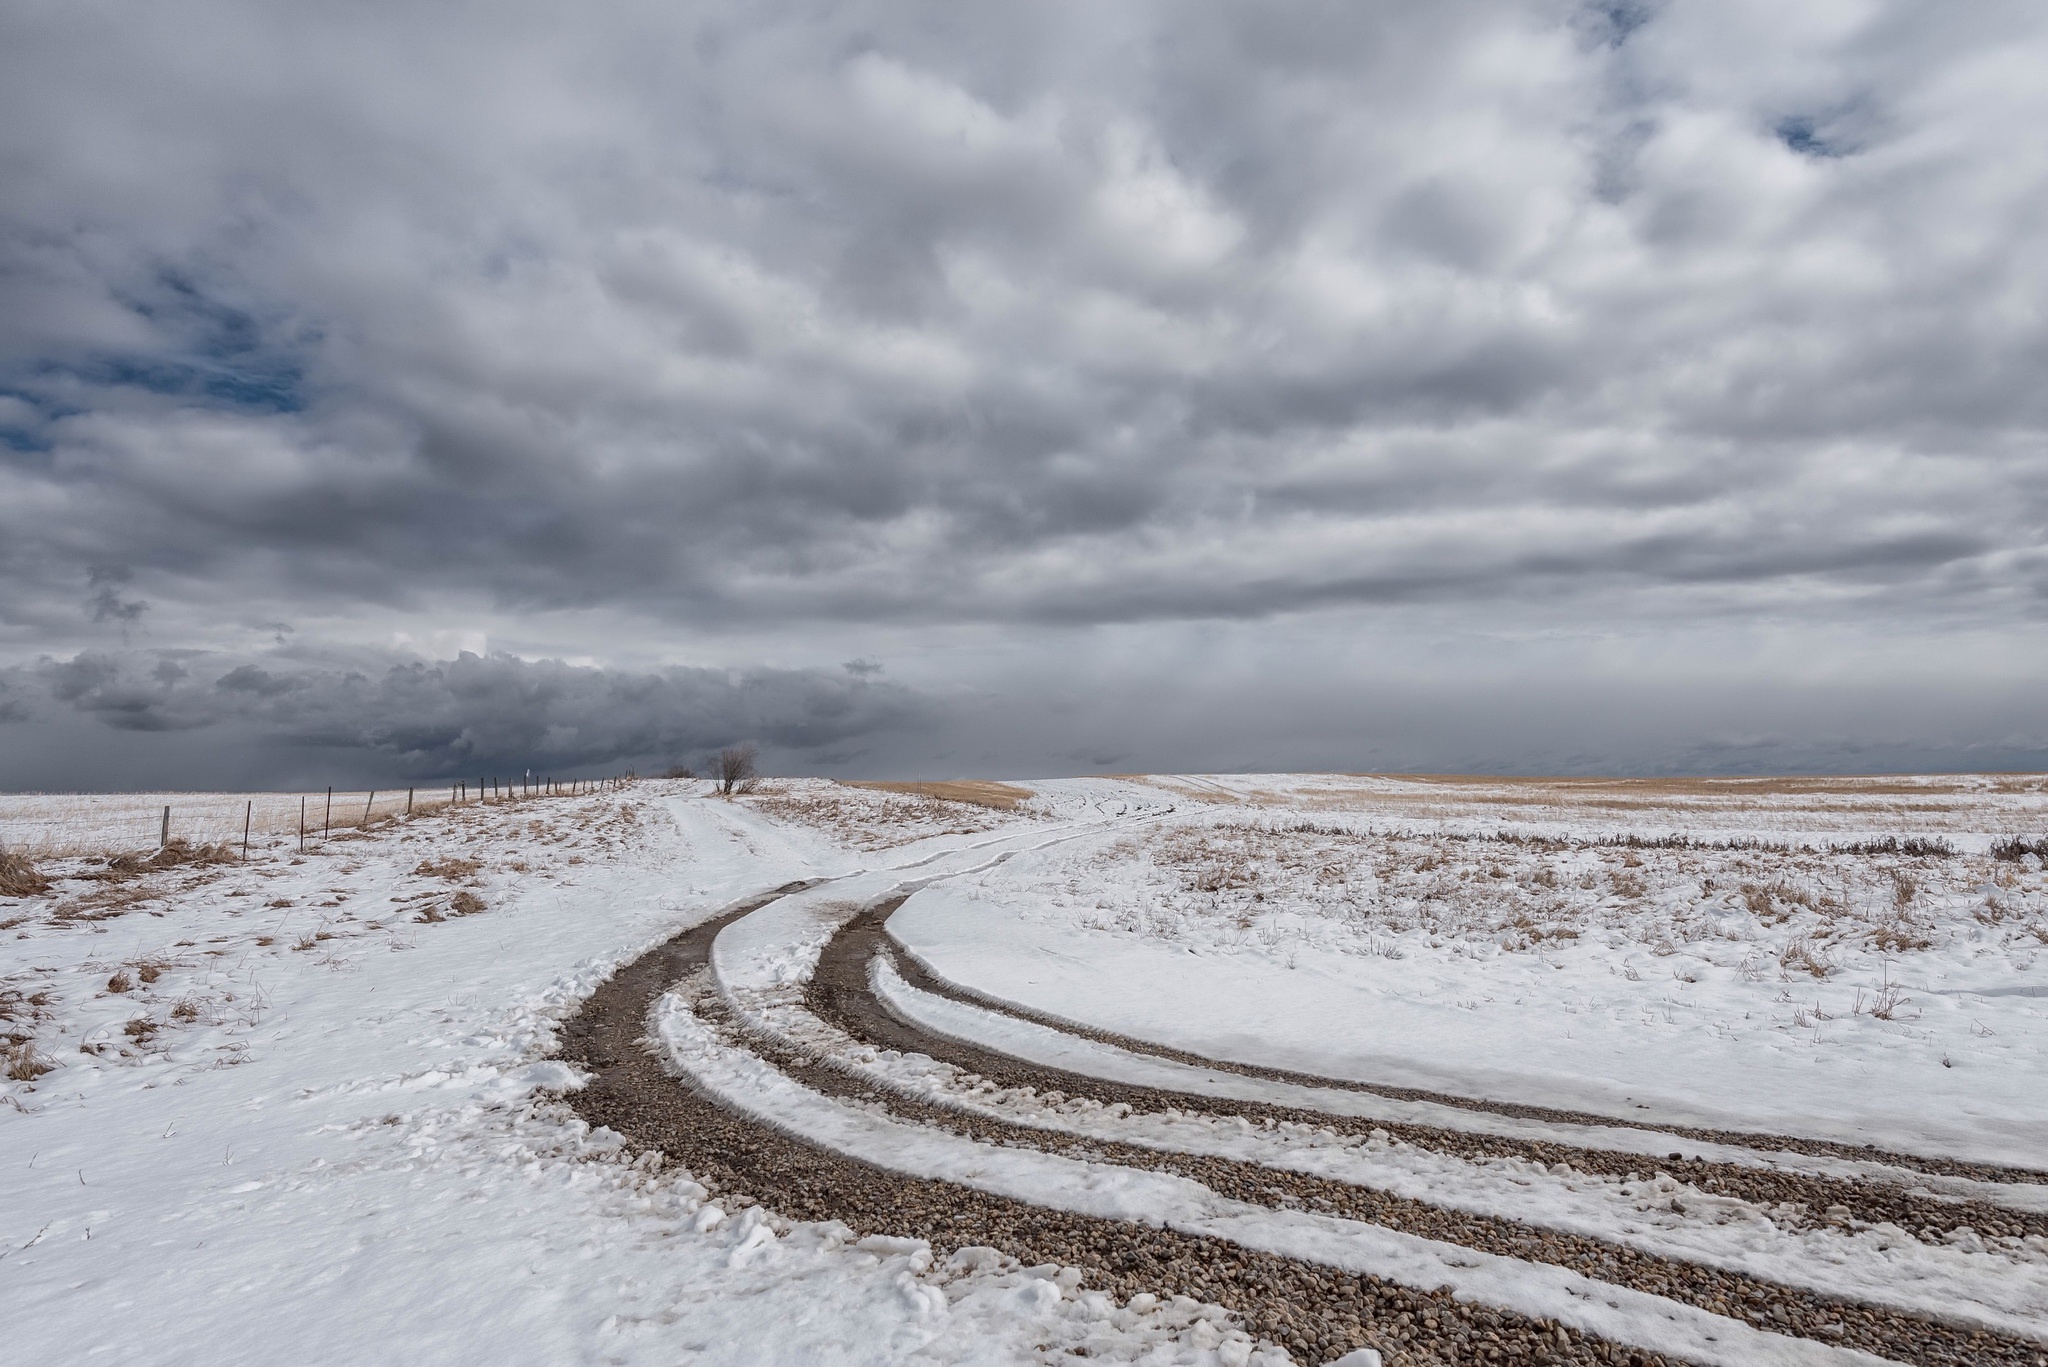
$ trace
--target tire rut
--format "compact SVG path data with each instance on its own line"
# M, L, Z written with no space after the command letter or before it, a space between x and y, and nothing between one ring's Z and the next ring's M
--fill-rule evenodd
M2044 1348L2029 1341L1641 1251L1601 1239L1455 1210L1343 1182L1225 1158L1177 1153L1025 1126L906 1094L875 1082L849 1064L815 1058L783 1042L748 1032L746 1046L818 1091L882 1105L901 1117L978 1140L1032 1148L1169 1173L1195 1180L1226 1197L1264 1206L1320 1211L1498 1255L1564 1266L1585 1276L1744 1320L1759 1328L1848 1346L1928 1367L1980 1363L2035 1367ZM1005 1087L1031 1087L1139 1110L1176 1109L1342 1129L1324 1114L1116 1084L1027 1063L982 1047L927 1033L891 1014L873 994L866 971L870 956L887 948L881 924L900 901L882 903L844 926L827 945L805 992L805 1004L820 1019L869 1045L932 1057ZM1458 1143L1457 1157L1499 1153L1461 1131L1437 1131ZM1584 1158L1588 1151L1546 1145L1545 1162ZM1375 1127L1373 1122L1354 1122L1358 1134Z
M1217 1071L1300 1086L1359 1092L1395 1100L1438 1104L1476 1113L1551 1123L1614 1127L1669 1134L1702 1142L1805 1156L1878 1163L1934 1175L1998 1183L2048 1185L2048 1171L1913 1154L1866 1145L1766 1133L1655 1124L1629 1118L1491 1100L1330 1077L1213 1058L1134 1037L1098 1029L980 992L935 974L885 931L888 951L902 976L922 991L1132 1052ZM2041 1233L2048 1225L2048 1216L2004 1212L2002 1219L2028 1218L2036 1222L2026 1232ZM1687 1161L1674 1154L1669 1161Z
M647 1039L649 1012L670 987L707 968L712 940L724 926L806 883L746 902L677 936L616 971L563 1026L559 1057L592 1074L587 1086L562 1098L588 1124L612 1128L636 1148L662 1152L735 1207L759 1200L793 1220L841 1222L858 1232L925 1238L941 1258L966 1246L992 1246L1028 1265L1054 1263L1081 1268L1090 1284L1123 1300L1140 1293L1186 1295L1234 1310L1247 1331L1283 1346L1304 1363L1328 1362L1358 1347L1377 1347L1392 1367L1426 1367L1469 1362L1669 1367L1680 1361L1539 1319L1453 1299L1447 1287L1424 1293L1377 1278L1252 1250L1217 1238L1043 1208L947 1181L910 1176L834 1152L742 1115L668 1073Z

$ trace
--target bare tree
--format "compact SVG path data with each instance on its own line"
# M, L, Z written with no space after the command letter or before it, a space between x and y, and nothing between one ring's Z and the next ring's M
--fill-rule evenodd
M751 741L723 748L716 757L716 769L720 792L727 796L751 791L755 785L757 774L756 766L757 748Z

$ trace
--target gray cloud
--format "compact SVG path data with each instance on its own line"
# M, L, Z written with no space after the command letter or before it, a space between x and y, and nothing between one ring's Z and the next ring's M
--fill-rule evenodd
M653 669L743 636L764 658L863 661L886 634L893 678L992 697L1002 682L962 664L984 635L1296 621L1304 636L1418 604L1448 636L1500 633L1502 622L1681 639L1727 622L1866 633L1913 657L1957 629L2036 632L2048 582L2048 280L2037 245L2048 173L2013 137L2048 120L2048 18L2018 2L1788 12L1769 4L1465 3L1403 7L789 5L603 0L577 8L286 10L242 0L172 0L147 7L60 7L10 19L0 59L0 650L73 711L138 733L214 727L221 697L269 717L342 717L347 688L257 658L286 635L312 654L455 636ZM165 681L109 647L220 655L220 673ZM303 721L384 753L442 755L432 738ZM369 693L410 718L454 716L395 681L387 662ZM694 717L713 704L675 684L662 704Z
M848 672L759 668L742 671L679 668L637 672L464 653L451 661L287 656L238 663L204 652L165 653L85 652L67 660L48 659L0 672L0 719L27 722L72 714L120 732L147 733L206 730L241 741L258 740L290 753L333 752L351 757L337 762L387 775L444 778L536 768L561 776L695 761L719 746L750 739L763 743L771 761L800 764L828 751L855 749L878 733L930 719L932 705L914 691Z

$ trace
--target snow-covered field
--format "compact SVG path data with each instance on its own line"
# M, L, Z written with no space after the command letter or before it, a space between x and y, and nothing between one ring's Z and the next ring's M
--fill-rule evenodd
M302 818L311 831L350 829L403 815L410 803L417 811L438 807L452 800L451 788L409 790L285 793L172 792L137 794L0 794L0 849L23 851L40 858L107 854L155 845L162 835L168 808L170 837L196 845L230 843L239 848L246 826L253 842L296 838Z
M1973 810L1974 780L1874 781L1867 796L1840 779L1803 807L1775 797L1661 799L1639 809L1539 789L1517 806L1524 785L1494 787L1273 778L1201 781L1206 804L1146 830L1067 846L920 894L891 926L944 977L1064 1017L1213 1056L1338 1076L1709 1126L1776 1129L2048 1167L2048 879L2037 856L1998 860L1985 853L2001 837L2048 834L2048 797L2034 781L1986 780ZM1897 838L1947 841L1955 855L1865 852Z
M1798 1215L1653 1176L1670 1125L1860 1142L1930 1157L2048 1170L2048 889L2039 854L1993 857L2000 840L2048 836L2048 790L2015 778L1640 785L1266 776L1056 781L1015 807L793 780L728 803L697 782L647 782L587 796L441 808L315 842L261 841L248 862L126 862L50 851L153 847L164 796L78 800L66 819L95 833L31 841L49 890L0 899L0 1301L10 1359L169 1362L1015 1362L1280 1363L1290 1355L1185 1297L1113 1301L1066 1271L781 1218L772 1191L739 1208L580 1120L558 1094L579 1078L553 1055L558 1026L616 965L739 901L796 880L829 880L732 924L717 940L719 987L743 1026L841 1060L852 1077L1037 1133L1267 1166L2039 1343L2048 1357L2048 1238ZM1226 1200L1190 1178L963 1138L807 1089L671 995L658 1031L674 1065L735 1107L848 1153L1064 1210L1171 1222L1254 1248L1456 1296L1697 1362L1844 1363L1890 1360L1566 1269L1331 1215ZM877 990L901 1018L1033 1062L1192 1093L1644 1154L1641 1176L1446 1154L1387 1137L1098 1106L995 1086L929 1059L865 1047L806 1014L800 990L827 939L861 907L909 892L888 932L940 978L1030 1010L1220 1061L1592 1113L1572 1125L1258 1079L1127 1052L917 990L878 966ZM2048 1187L1685 1140L1709 1161L1845 1178L1864 1173L2037 1219ZM0 822L59 819L12 798Z

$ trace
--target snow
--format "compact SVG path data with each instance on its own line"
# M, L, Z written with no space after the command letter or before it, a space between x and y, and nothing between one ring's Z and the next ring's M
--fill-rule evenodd
M1021 1268L983 1249L935 1265L928 1248L709 1202L688 1174L636 1162L550 1095L580 1080L549 1057L558 1023L617 964L740 900L798 879L826 880L728 928L714 947L718 980L749 1020L798 1031L797 988L830 928L879 897L912 891L890 928L942 975L1047 1012L1218 1057L1675 1123L1785 1130L2043 1166L2048 1125L2048 978L2029 939L2048 919L2040 861L1991 861L1993 839L2043 827L2040 785L1997 777L1837 784L1807 791L1633 790L1625 808L1573 785L1260 776L1043 782L1019 809L958 812L894 794L801 780L726 803L692 782L434 812L295 849L297 796L285 797L249 861L118 873L82 853L153 848L165 800L194 841L238 838L243 795L182 795L0 800L0 840L40 851L51 894L0 900L0 1024L11 1058L55 1065L41 1076L0 1079L0 1303L21 1360L575 1362L1026 1362L1074 1349L1115 1362L1246 1365L1259 1355L1219 1309L1185 1302L1114 1304L1059 1268ZM777 1076L669 999L662 1030L679 1064L764 1115L854 1153L1072 1209L1153 1219L1538 1314L1707 1363L1875 1361L1533 1265L1311 1213L1238 1206L1181 1179L972 1144L829 1101ZM1879 1229L1787 1234L1750 1209L1680 1220L1659 1185L1448 1161L1384 1142L1052 1109L1025 1097L977 1095L1003 1118L1359 1179L1470 1209L1495 1210L1910 1305L1940 1299L1985 1323L2041 1322L2040 1259L2020 1248L1927 1247ZM883 980L883 989L920 1020L1063 1066L1218 1095L1281 1094L1281 1085L1108 1049ZM1311 1087L1329 1109L1658 1152L1654 1131L1549 1125ZM1812 852L1623 848L1586 842L1621 831L1814 845ZM923 1060L870 1057L875 1077L967 1105L963 1081ZM1940 836L1965 852L1950 859L1830 854L1822 847L1888 835ZM1920 1176L1922 1187L2038 1209L2043 1189ZM1838 1173L1871 1166L1684 1142L1697 1155ZM1889 983L1912 1000L1885 1018L1853 1009Z
M1711 1142L1652 1129L1538 1120L1340 1088L1302 1085L1189 1064L1121 1048L911 987L885 964L874 972L876 993L898 1015L937 1035L987 1045L1017 1058L1102 1079L1167 1090L1318 1111L1334 1115L1636 1154L1653 1163L1677 1149L1698 1160L1843 1178L1881 1177L1955 1199L1973 1199L2019 1211L2048 1212L2048 1185L1978 1180L1906 1169L1887 1163Z
M302 809L316 835L326 820L335 831L404 814L408 789L329 793L325 789L303 793L168 792L139 794L0 794L0 849L25 851L42 858L155 849L163 833L165 808L170 810L170 837L195 844L230 843L239 848L245 829L266 848L282 848L285 835L296 839ZM451 788L414 789L415 808L439 807L453 799Z
M1218 1363L1220 1310L1169 1302L1139 1313L1061 1287L1054 1269L1021 1269L994 1256L939 1268L911 1241L849 1243L844 1230L718 1210L685 1175L625 1164L615 1136L592 1132L540 1091L572 1080L544 1059L558 1021L614 964L829 852L717 802L654 796L682 785L643 785L639 798L541 801L392 825L292 863L285 856L160 880L166 892L106 921L32 919L0 939L0 978L23 995L48 994L34 1028L41 1051L61 1066L32 1083L0 1084L0 1300L7 1308L9 1356L23 1361L434 1362L1029 1362L1040 1342L1129 1363ZM481 858L473 886L486 911L423 923L420 908L446 902L448 880L412 873L422 860ZM162 964L155 982L112 994L108 976L146 959ZM121 1028L137 1017L161 1023L139 1042Z
M1103 1218L1129 1220L1227 1239L1246 1247L1296 1257L1426 1290L1448 1285L1459 1298L1475 1299L1705 1364L1826 1364L1837 1367L1884 1361L1859 1351L1757 1331L1745 1323L1669 1300L1586 1279L1563 1268L1496 1256L1337 1217L1260 1207L1225 1198L1186 1178L1026 1150L991 1146L883 1117L804 1089L754 1055L726 1041L677 994L669 994L656 1009L657 1033L675 1069L731 1106L778 1128L892 1170L954 1182L1042 1206ZM772 975L735 972L737 955L724 951L717 962L722 986ZM812 933L818 919L779 915L771 908L759 918ZM742 937L758 949L769 939L756 932ZM718 937L723 945L744 920Z
M1981 854L1925 859L1793 851L1632 849L1587 843L1616 829L1504 808L1482 832L1460 817L1424 831L1414 808L1283 806L1274 799L1251 812L1214 802L1149 827L1020 857L997 872L921 890L891 921L891 931L945 978L1052 1015L1212 1057L1348 1079L1583 1110L1660 1124L1777 1131L2025 1166L2048 1166L2048 1010L2031 991L2048 983L2048 883L2035 858L2001 864ZM2014 821L2013 799L1979 813L1979 829L1944 811L1943 838L1981 850ZM1809 838L1782 812L1733 831L1723 813L1712 838ZM1473 836L1540 825L1568 847L1545 848ZM1833 813L1832 841L1873 839L1883 826Z
M1600 1134L1633 1140L1648 1175L1631 1182L1507 1157L1473 1163L1416 1148L1379 1131L1362 1139L1292 1122L1270 1129L1232 1118L1180 1114L1128 1115L1081 1100L1052 1104L1035 1095L988 1090L927 1059L869 1059L868 1069L903 1089L1011 1121L1170 1151L1214 1155L1327 1177L1446 1207L1624 1243L1654 1255L1715 1266L1821 1292L1970 1322L2010 1333L2031 1336L2048 1317L2048 1240L2009 1240L1990 1258L1984 1250L1923 1242L1894 1226L1787 1229L1770 1207L1705 1191L1656 1172L1652 1160L1679 1142L1694 1156L1728 1158L1761 1167L1790 1167L1775 1154L1622 1130L1517 1122L1439 1107L1461 1118L1495 1122L1488 1130L1583 1143ZM992 1044L1003 1052L1089 1073L1209 1095L1230 1095L1357 1116L1404 1106L1354 1092L1297 1087L1131 1054L921 992L885 966L875 974L880 995L900 1014L952 1036ZM2041 1209L2048 1187L1956 1182L1952 1188L2026 1209ZM1878 1167L1837 1162L1839 1169Z

